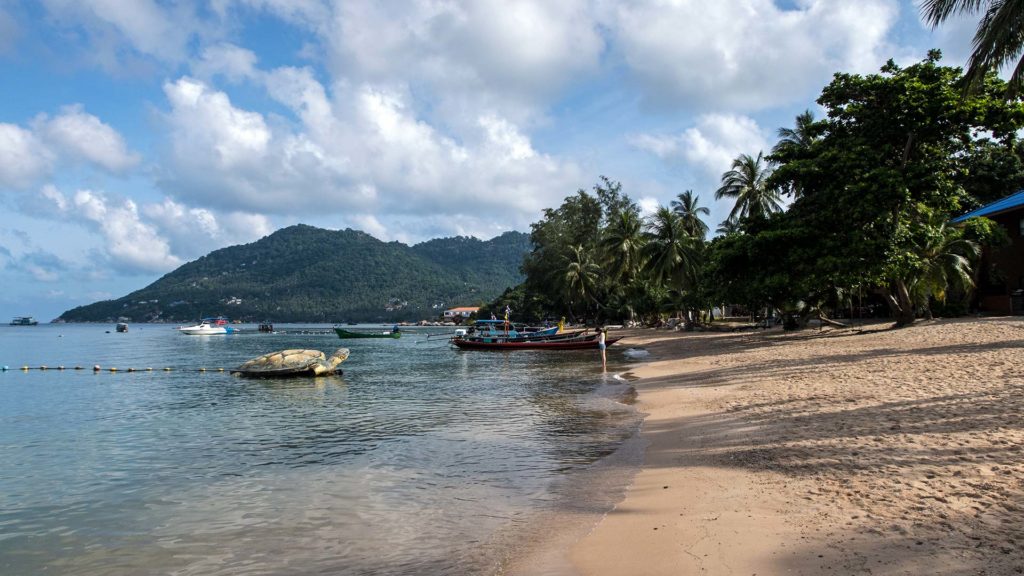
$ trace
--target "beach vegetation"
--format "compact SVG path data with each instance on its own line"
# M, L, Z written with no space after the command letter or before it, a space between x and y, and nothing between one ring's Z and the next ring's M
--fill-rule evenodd
M798 115L792 128L781 128L771 153L739 154L714 191L715 199L732 199L733 208L710 240L698 194L690 189L644 216L618 183L603 176L591 193L580 190L532 226L533 249L524 262L525 293L551 306L546 315L582 314L599 322L620 318L658 324L673 316L690 326L709 319L715 303L737 304L761 318L780 314L787 328L805 326L813 318L832 324L832 317L854 315L854 294L863 312L863 299L885 304L899 327L936 310L966 309L982 270L980 248L1005 242L996 224L979 218L954 227L950 219L1024 184L1024 158L1017 133L1024 127L1024 108L1018 98L1007 98L1006 84L990 72L972 92L964 94L962 69L940 65L941 53L934 49L920 62L904 67L890 61L875 74L836 73L816 101L826 112L820 119L808 110Z

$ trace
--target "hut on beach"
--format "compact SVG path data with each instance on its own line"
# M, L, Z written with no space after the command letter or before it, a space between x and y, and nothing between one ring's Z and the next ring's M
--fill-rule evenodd
M999 273L995 275L983 275L982 281L978 287L978 309L986 313L1024 315L1024 189L1011 195L955 218L952 222L959 223L973 217L985 217L994 221L1006 230L1011 240L1010 245L984 253L983 265L992 266Z

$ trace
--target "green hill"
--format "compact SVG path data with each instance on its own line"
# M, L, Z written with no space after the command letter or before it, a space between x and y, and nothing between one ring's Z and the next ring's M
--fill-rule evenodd
M530 247L529 235L512 231L488 241L462 237L431 240L411 247L397 242L385 243L357 230L330 231L301 224L281 229L253 243L220 249L182 266L148 286L118 299L99 302L65 311L59 318L69 322L86 321L109 322L124 317L134 322L154 321L185 322L204 316L224 315L234 320L289 322L394 321L437 318L444 308L483 304L523 280L518 267Z

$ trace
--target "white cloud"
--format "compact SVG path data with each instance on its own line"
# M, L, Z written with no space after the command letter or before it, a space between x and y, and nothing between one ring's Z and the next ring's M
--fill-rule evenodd
M379 86L336 84L330 94L307 69L281 68L261 75L270 96L291 110L299 121L294 126L236 107L226 94L187 77L164 85L171 107L167 118L171 131L172 166L163 184L176 197L222 209L296 216L339 214L352 222L377 223L377 235L396 237L397 231L385 232L381 227L393 228L403 215L424 218L442 214L450 223L478 213L494 228L500 220L522 228L537 217L543 207L557 203L580 184L578 168L536 151L527 136L510 120L494 114L482 115L455 140L416 116L406 93Z
M536 116L538 108L575 81L597 72L604 43L588 4L585 0L500 2L496 0L483 0L455 3L412 0L382 3L339 3L332 24L320 31L328 48L335 77L381 85L409 85L430 96L435 113L445 118L446 123L473 122L476 116L490 111L520 124Z
M160 236L154 227L141 221L135 202L129 199L111 203L104 195L87 190L78 190L71 199L70 203L75 214L86 219L96 227L105 240L105 250L114 262L132 270L155 272L163 272L179 266L183 261L171 253L168 242Z
M48 143L64 152L66 156L77 159L83 159L111 172L118 173L126 171L139 163L141 157L129 151L123 138L118 132L95 116L85 113L81 104L63 107L61 114L51 119L42 114L32 122L36 130Z
M729 169L733 159L740 154L748 154L754 156L763 151L767 153L770 145L765 133L753 118L741 115L719 114L708 114L699 117L694 126L677 135L659 135L643 134L632 137L631 142L635 147L649 152L665 160L676 162L682 161L697 167L705 174L716 178Z
M256 73L256 64L258 59L255 53L250 50L228 43L220 43L205 47L197 60L192 63L193 74L198 78L209 81L218 75L223 75L229 82L236 82L254 77Z
M30 124L30 129L11 124L0 124L0 187L19 189L27 189L37 185L42 180L50 176L64 162L73 164L83 162L112 173L122 173L137 165L141 156L129 150L123 138L117 131L94 116L84 112L80 105L65 106L59 115L51 118L45 114L38 115Z
M231 213L219 216L205 208L192 208L165 198L162 203L144 204L139 211L152 222L160 231L161 235L167 238L175 253L190 258L206 254L213 248L249 242L271 233L273 229L266 217L261 215L240 213Z
M888 56L885 38L899 14L896 0L868 0L853 3L842 0L801 0L794 9L782 9L771 0L721 0L712 3L699 0L639 0L626 3L610 3L606 18L622 57L644 87L647 100L662 106L750 110L759 110L806 100L837 70L862 72L875 71Z
M162 5L154 0L42 0L52 22L77 33L85 32L85 36L88 40L88 48L82 51L83 55L113 71L124 61L126 45L139 54L167 63L181 62L187 57L189 39L202 32L202 22L192 11L192 3L175 3L171 5Z
M12 124L0 123L0 187L19 188L26 188L50 171L55 156L32 132Z

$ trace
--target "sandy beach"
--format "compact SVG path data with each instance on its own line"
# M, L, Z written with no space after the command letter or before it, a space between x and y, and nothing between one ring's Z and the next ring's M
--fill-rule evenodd
M658 330L624 330L621 346L645 349L651 354L626 374L638 389L638 408L647 414L641 435L647 445L643 464L621 502L568 551L575 571L582 575L789 574L1022 574L1024 565L1024 318L934 320L898 330L879 324L825 330L687 333Z

